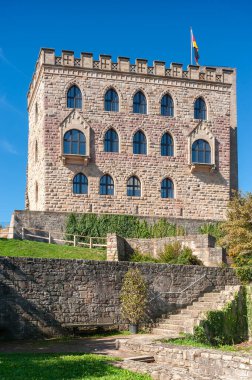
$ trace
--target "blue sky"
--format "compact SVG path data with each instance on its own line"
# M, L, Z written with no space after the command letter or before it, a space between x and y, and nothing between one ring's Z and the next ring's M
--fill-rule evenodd
M9 221L12 211L24 208L27 155L27 138L28 128L26 95L40 47L54 47L58 56L62 50L75 50L75 55L79 56L81 51L93 52L96 59L100 54L111 54L115 62L118 55L132 58L147 58L150 65L153 60L165 60L168 67L171 62L180 62L186 65L190 63L190 40L189 29L192 25L199 48L201 65L210 65L236 67L238 71L237 90L238 97L239 183L240 189L244 191L252 191L252 44L252 25L251 20L252 4L249 0L210 1L159 0L119 1L62 1L45 0L40 2L3 0L0 5L0 168L0 221Z

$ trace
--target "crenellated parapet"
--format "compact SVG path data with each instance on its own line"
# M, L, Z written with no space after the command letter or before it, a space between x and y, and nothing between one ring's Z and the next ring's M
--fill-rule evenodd
M233 80L234 69L228 68L188 65L186 70L183 69L183 64L177 63L171 63L170 67L166 67L166 63L163 61L154 61L152 66L148 66L148 60L137 58L134 65L130 62L130 58L124 57L118 57L117 62L113 62L111 55L100 55L98 60L94 60L93 53L82 52L80 58L75 57L73 51L63 50L61 56L55 56L55 49L42 48L40 52L35 71L29 90L29 93L33 88L39 70L42 65L45 65L57 67L81 69L99 71L127 73L152 77L156 76L180 80L195 80L199 81L223 84L232 84Z

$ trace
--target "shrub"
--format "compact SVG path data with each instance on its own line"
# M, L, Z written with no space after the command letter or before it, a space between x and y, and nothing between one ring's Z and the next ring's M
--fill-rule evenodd
M198 342L206 344L207 343L213 346L228 345L241 342L247 339L248 335L247 303L246 300L246 291L244 288L241 292L236 294L234 301L229 302L222 310L211 311L207 312L206 319L201 321L200 325L195 327L194 330L193 339Z
M121 304L122 308L122 314L123 318L127 319L131 324L137 324L143 320L146 312L147 302L147 285L139 270L137 269L131 269L124 275L123 283L120 295Z
M199 231L200 234L208 234L216 238L217 243L219 243L219 242L222 237L223 239L224 233L222 229L222 223L220 222L216 222L218 223L207 223L200 226Z
M130 261L133 262L152 262L157 263L158 261L158 259L156 259L149 254L142 254L137 250L136 249L130 257Z
M169 244L165 245L164 251L159 254L159 262L168 263L168 264L187 265L202 265L202 263L196 256L192 254L192 250L188 247L182 247L181 243L177 242L176 242Z

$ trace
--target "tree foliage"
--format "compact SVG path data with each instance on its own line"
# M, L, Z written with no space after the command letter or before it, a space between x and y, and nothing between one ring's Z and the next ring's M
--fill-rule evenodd
M131 269L125 274L124 278L120 296L121 303L122 309L122 316L132 324L138 324L144 317L146 312L147 302L147 285L139 270L137 269Z
M220 242L228 251L228 254L233 258L235 266L241 266L248 265L252 263L252 193L248 193L244 195L237 193L232 199L229 204L228 209L228 217L227 221L222 224L222 228L224 235Z

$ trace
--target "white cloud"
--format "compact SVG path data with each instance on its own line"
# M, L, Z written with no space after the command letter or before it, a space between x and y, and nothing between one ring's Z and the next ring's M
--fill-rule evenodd
M2 139L1 141L0 139L0 150L4 150L3 151L13 155L18 155L18 153L14 146L6 140Z

